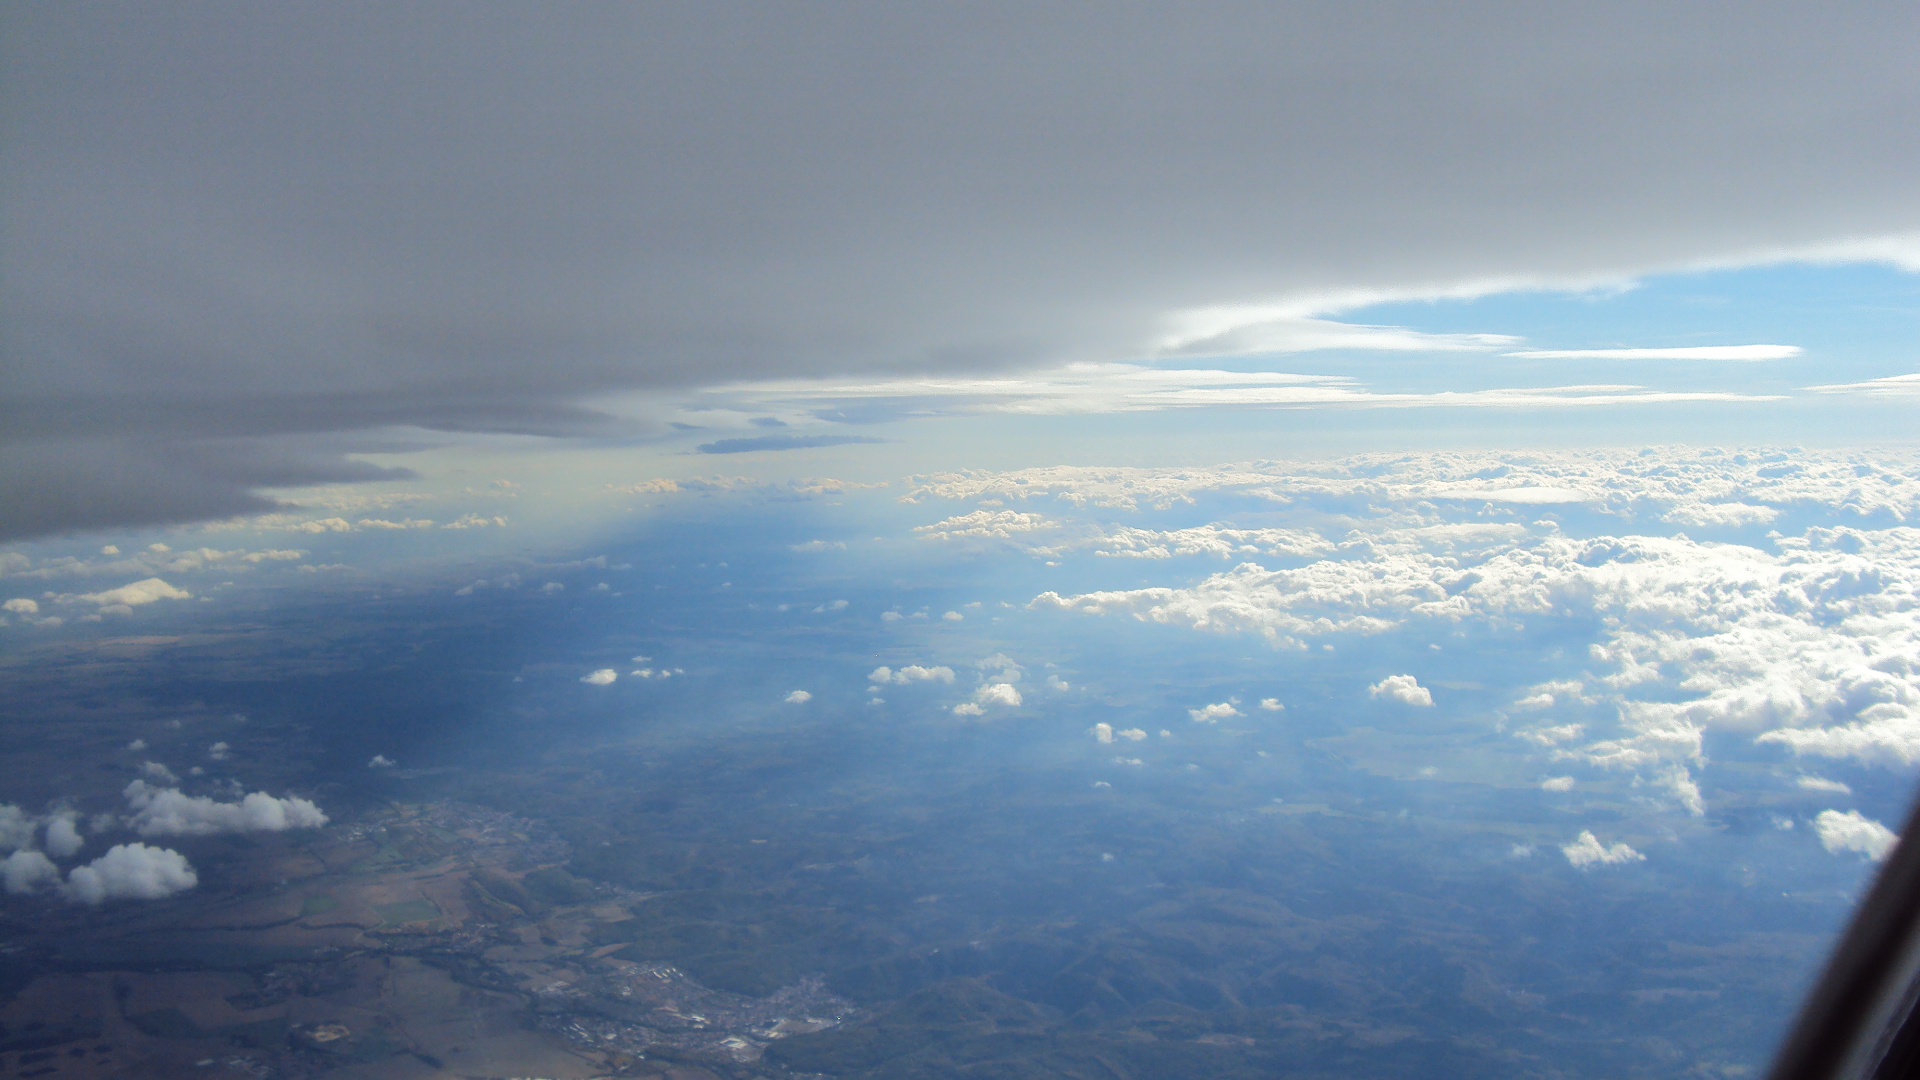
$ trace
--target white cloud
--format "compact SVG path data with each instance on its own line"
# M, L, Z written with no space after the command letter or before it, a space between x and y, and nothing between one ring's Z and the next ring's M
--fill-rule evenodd
M845 550L847 546L844 541L835 541L813 540L802 543L788 545L789 550L796 552L819 552L831 550Z
M232 756L231 746L222 740L211 745L208 752L211 759L217 761L229 760Z
M913 531L930 540L985 539L1012 539L1018 534L1059 529L1058 523L1046 519L1040 515L1011 511L995 511L982 510L948 518L935 524L915 527Z
M1022 705L1022 697L1016 688L1009 683L1001 682L999 683L989 683L976 692L976 701L986 705L1002 705L1010 707Z
M1542 790L1553 792L1567 792L1573 790L1576 781L1570 776L1546 778L1539 784Z
M381 769L395 767L397 763L383 754L376 754L368 761L368 768Z
M903 617L901 613L893 610L889 610L881 613L880 618L883 622L892 622L901 620Z
M953 670L945 665L929 667L918 665L909 665L895 670L883 665L874 669L868 676L868 681L876 685L893 684L904 685L914 682L929 682L934 681L951 684L955 677Z
M1551 727L1518 732L1519 737L1542 746L1552 746L1581 737L1585 732L1584 724L1568 724Z
M1385 698L1412 706L1427 707L1434 703L1429 689L1420 685L1415 676L1408 674L1389 676L1368 688L1369 696L1376 698Z
M580 677L579 681L586 684L597 686L605 686L614 683L618 676L615 669L608 668L606 669L598 669L586 675Z
M550 581L541 586L540 591L541 594L550 596L557 595L565 590L565 586L563 583Z
M1920 396L1920 373L1879 378L1862 382L1809 386L1804 389L1812 392L1824 394L1845 394L1879 398L1902 399Z
M13 804L0 804L0 850L11 851L33 845L39 822Z
M1025 669L1011 658L1002 653L996 653L977 662L976 666L985 671L998 673L994 676L998 681L1011 683L1020 681Z
M796 689L788 694L784 699L785 703L796 704L802 704L810 701L812 698L811 692Z
M1800 788L1806 790L1849 795L1853 792L1850 786L1842 782L1812 775L1804 775L1797 778L1796 785Z
M1607 359L1640 360L1761 361L1794 358L1804 351L1798 346L1756 344L1731 346L1704 346L1665 348L1631 348L1564 350L1525 350L1506 352L1505 356L1533 359Z
M1021 705L1023 700L1017 688L1006 682L995 682L982 685L975 693L972 701L955 706L952 711L957 715L968 716L979 716L984 714L987 708L996 706L1015 707Z
M179 852L136 843L115 846L94 862L73 869L61 889L63 895L74 902L96 905L110 899L159 899L194 888L198 882L196 872Z
M206 796L190 797L174 788L159 788L136 779L122 793L135 812L128 820L129 827L142 836L185 835L192 836L321 827L329 818L311 801L296 797L276 798L263 792L248 793L239 803L220 803Z
M940 617L946 621L956 622L964 620L964 616L956 611L949 610Z
M140 766L140 771L142 775L155 781L162 785L170 786L175 785L179 782L177 776L165 765L157 762L147 761Z
M39 613L39 605L35 600L28 598L13 598L6 601L0 608L9 613L32 615Z
M1770 523L1778 517L1780 511L1774 507L1750 505L1745 503L1715 503L1693 502L1680 505L1662 515L1662 520L1686 526L1736 528Z
M1817 836L1825 849L1836 854L1845 851L1858 852L1876 861L1884 860L1900 838L1880 822L1865 817L1857 811L1841 812L1829 809L1822 812L1815 818L1814 824Z
M743 409L786 408L817 410L862 400L899 404L922 414L955 415L987 414L1074 415L1209 408L1583 408L1713 401L1772 401L1780 396L1728 392L1661 391L1634 384L1584 384L1419 393L1376 392L1347 377L1279 372L1167 367L1115 362L1079 362L1014 374L987 376L927 376L872 380L826 379L741 383L700 393L701 404ZM1421 337L1403 332L1403 342Z
M1259 708L1266 711L1284 711L1285 707L1277 698L1270 697L1261 699L1259 703Z
M1104 744L1111 744L1114 740L1114 731L1110 724L1103 722L1098 722L1088 729L1098 742Z
M145 751L148 747L146 741L140 738L136 738L126 746L126 750L137 753Z
M45 854L35 850L24 849L13 852L4 860L0 860L0 877L4 878L6 891L11 894L22 895L34 892L43 885L58 882L59 870Z
M1047 680L1047 685L1053 690L1061 692L1067 691L1071 689L1071 684L1056 674L1049 674Z
M1205 705L1200 708L1187 710L1191 721L1198 723L1213 723L1223 718L1244 716L1231 702L1221 702Z
M133 607L152 603L165 599L187 599L192 597L188 591L174 587L158 577L152 577L116 588L100 592L80 595L76 599L108 607Z
M1115 732L1117 737L1137 742L1147 738L1147 734L1144 730L1136 728L1126 729Z
M1562 846L1561 850L1572 866L1583 870L1596 865L1616 865L1644 860L1645 856L1622 841L1609 846L1603 846L1592 832L1583 830L1573 843Z
M52 814L48 819L45 832L44 845L48 853L57 858L69 858L84 846L85 841L77 829L77 814L69 811Z

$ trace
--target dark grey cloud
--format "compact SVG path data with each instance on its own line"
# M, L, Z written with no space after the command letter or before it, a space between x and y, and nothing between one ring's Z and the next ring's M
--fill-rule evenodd
M1007 367L1132 353L1169 309L1325 290L1414 288L1507 276L1550 278L1624 272L1920 228L1913 116L1920 112L1914 5L1443 5L1331 2L1150 7L969 5L37 4L10 10L0 44L0 180L5 216L0 392L9 483L86 486L112 438L183 446L203 438L420 426L459 431L586 432L605 423L577 404L602 391L834 372ZM96 518L16 518L9 502L0 537L99 523ZM97 443L55 475L32 472L76 440ZM165 513L201 514L190 498Z
M772 435L724 439L697 446L697 452L704 454L728 454L759 451L775 451L848 445L881 443L888 440L862 436L838 435Z

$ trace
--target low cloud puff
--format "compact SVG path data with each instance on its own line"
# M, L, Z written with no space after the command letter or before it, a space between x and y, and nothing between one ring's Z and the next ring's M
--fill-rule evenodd
M14 804L2 804L0 808L0 850L10 851L31 846L38 826L37 821Z
M586 684L597 686L604 686L612 684L618 678L617 673L613 668L595 670L587 675L580 677L579 681Z
M0 878L4 878L5 889L9 894L20 895L30 894L43 885L58 881L59 870L46 855L38 851L28 849L16 851L0 862Z
M1412 706L1429 707L1434 703L1429 689L1420 685L1414 675L1406 674L1390 676L1369 687L1369 696L1376 698L1385 698Z
M909 665L896 670L885 666L876 667L868 676L869 682L878 685L893 684L904 685L914 682L936 681L951 684L955 677L952 668L945 666L928 667L919 665Z
M972 701L963 703L954 707L953 714L965 716L979 716L984 714L987 708L995 706L1017 707L1022 704L1023 699L1016 687L1006 682L984 684L977 690Z
M1875 861L1884 860L1899 840L1898 836L1880 822L1865 817L1857 811L1840 812L1830 809L1820 813L1815 819L1814 824L1817 836L1825 849L1836 854L1845 851L1858 852Z
M1233 704L1225 702L1206 705L1197 709L1189 709L1188 713L1192 721L1198 723L1213 723L1223 718L1244 716Z
M1583 830L1573 843L1562 846L1561 850L1572 866L1583 870L1598 865L1616 865L1645 860L1645 856L1623 842L1604 847L1592 832Z
M1796 784L1800 789L1830 793L1850 795L1852 791L1850 786L1842 782L1811 775L1804 775L1797 778Z
M129 827L142 836L191 836L322 827L330 820L313 802L296 797L276 798L263 792L248 793L239 803L220 803L206 796L190 797L173 788L157 788L141 780L135 780L122 792L135 813L128 820Z
M75 854L84 846L85 841L77 829L77 815L70 811L53 814L48 820L45 833L44 846L51 855L60 858L68 858Z
M62 895L74 902L95 905L114 899L161 899L193 888L199 883L194 869L179 852L136 843L115 846L90 864L74 868L61 888Z
M802 704L811 700L813 695L808 691L796 689L788 694L784 700L786 703L795 704Z
M1569 776L1547 778L1540 783L1540 789L1551 792L1569 792L1575 787L1575 779Z
M177 588L157 577L152 577L117 588L78 596L77 599L108 607L131 607L149 604L165 599L189 599L192 595L186 590Z

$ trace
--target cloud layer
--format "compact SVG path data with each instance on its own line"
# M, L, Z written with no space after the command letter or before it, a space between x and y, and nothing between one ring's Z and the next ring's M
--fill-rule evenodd
M1718 12L1636 4L1539 10L1522 21L1493 5L1227 4L1192 10L992 11L946 4L869 9L409 7L40 5L10 23L0 59L9 111L1 384L0 537L272 509L255 488L394 475L345 455L404 428L544 434L603 431L608 421L579 402L606 391L877 371L968 372L1158 355L1331 347L1486 348L1499 339L1330 324L1319 315L1375 299L1615 277L1635 271L1815 250L1887 255L1886 237L1920 228L1910 191L1915 149L1888 136L1919 108L1904 12L1762 3L1731 27Z

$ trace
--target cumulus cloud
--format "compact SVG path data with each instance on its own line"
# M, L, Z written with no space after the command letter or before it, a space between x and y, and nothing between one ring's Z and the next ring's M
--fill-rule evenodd
M1111 744L1114 740L1114 729L1107 722L1097 722L1089 730L1098 743Z
M278 831L325 826L329 819L312 801L296 797L277 798L262 792L249 793L239 803L221 803L207 796L189 797L175 788L154 787L143 780L134 780L122 792L133 812L126 824L141 836L194 836L257 831Z
M587 684L597 686L605 686L614 683L618 676L615 669L609 668L605 669L599 669L580 677L578 681Z
M232 751L230 745L223 741L217 741L209 747L208 754L213 761L222 761L229 760L232 756Z
M44 844L47 852L56 858L67 858L77 853L84 845L85 841L77 827L78 815L69 810L50 815L46 825Z
M785 703L798 704L802 704L810 701L813 695L809 691L795 689L784 698Z
M1230 701L1204 705L1199 708L1186 710L1192 722L1199 723L1213 723L1224 718L1244 716Z
M395 767L397 763L383 754L376 754L368 761L368 767L375 769L383 769Z
M953 670L946 666L907 665L896 670L884 665L875 668L868 676L868 682L877 685L893 684L904 685L915 682L929 682L934 681L951 684L955 677Z
M179 781L176 775L165 765L157 762L147 761L140 766L140 771L143 776L154 781L163 786L170 786L177 785Z
M1779 517L1779 509L1768 506L1756 506L1743 503L1696 503L1684 503L1661 516L1664 520L1685 526L1735 528L1767 524Z
M985 684L976 694L976 700L983 704L991 705L1018 706L1022 704L1022 697L1016 688L1007 682Z
M199 881L194 870L181 853L136 842L113 847L93 862L73 869L61 889L62 895L74 902L95 905L114 899L160 899L194 888Z
M1821 812L1813 821L1816 833L1825 850L1836 854L1845 851L1858 852L1875 861L1884 860L1899 840L1898 836L1880 822L1865 817L1857 811L1842 812L1830 809Z
M4 878L5 888L9 894L22 895L34 892L43 885L57 882L59 878L59 869L45 854L35 850L24 849L13 852L4 860L0 860L0 877Z
M9 613L28 615L33 615L39 613L39 605L35 600L28 598L13 598L6 601L0 608Z
M1575 785L1575 779L1570 776L1547 778L1540 783L1541 790L1553 792L1564 792L1571 791Z
M1411 626L1512 625L1538 618L1582 617L1602 626L1586 678L1536 686L1519 700L1526 709L1613 704L1620 730L1573 749L1592 723L1555 725L1518 734L1597 765L1645 772L1691 810L1700 806L1695 782L1669 766L1702 763L1702 739L1713 730L1782 745L1798 753L1904 766L1920 760L1920 528L1819 527L1769 540L1776 550L1672 536L1567 536L1553 523L1429 522L1353 532L1337 556L1294 568L1270 569L1248 562L1187 587L1036 596L1031 609L1121 616L1215 632L1260 634L1284 648L1332 633L1380 634ZM1698 520L1734 521L1712 507L1814 504L1840 514L1910 520L1920 516L1920 462L1881 455L1706 450L1537 456L1524 462L1470 455L1358 460L1285 473L1271 467L1197 472L1183 479L1171 471L1039 471L959 477L917 489L955 495L1069 499L1124 509L1217 489L1291 500L1321 493L1374 501L1433 500L1488 485L1488 475L1531 488L1570 487L1624 515L1641 506Z
M13 804L0 804L0 850L11 851L30 846L33 842L38 829L38 821Z
M116 588L93 593L82 594L72 599L93 603L105 608L131 608L170 599L189 599L192 594L186 590L177 588L156 576Z
M981 686L975 693L972 700L955 706L952 711L955 715L970 716L982 716L988 708L997 706L1016 707L1022 704L1022 697L1016 687L1006 682L993 682Z
M1604 847L1591 831L1583 830L1573 842L1560 848L1572 867L1584 870L1594 866L1616 865L1645 860L1645 856L1622 841Z
M981 510L962 515L951 517L934 524L914 527L913 531L926 539L946 541L965 539L1013 539L1020 534L1059 529L1061 525L1038 514L1004 510Z
M1261 699L1259 703L1259 708L1265 711L1283 711L1285 707L1277 698L1270 697Z
M1384 698L1412 706L1427 707L1434 703L1429 689L1420 685L1415 676L1408 674L1390 676L1368 688L1369 696L1376 698Z

